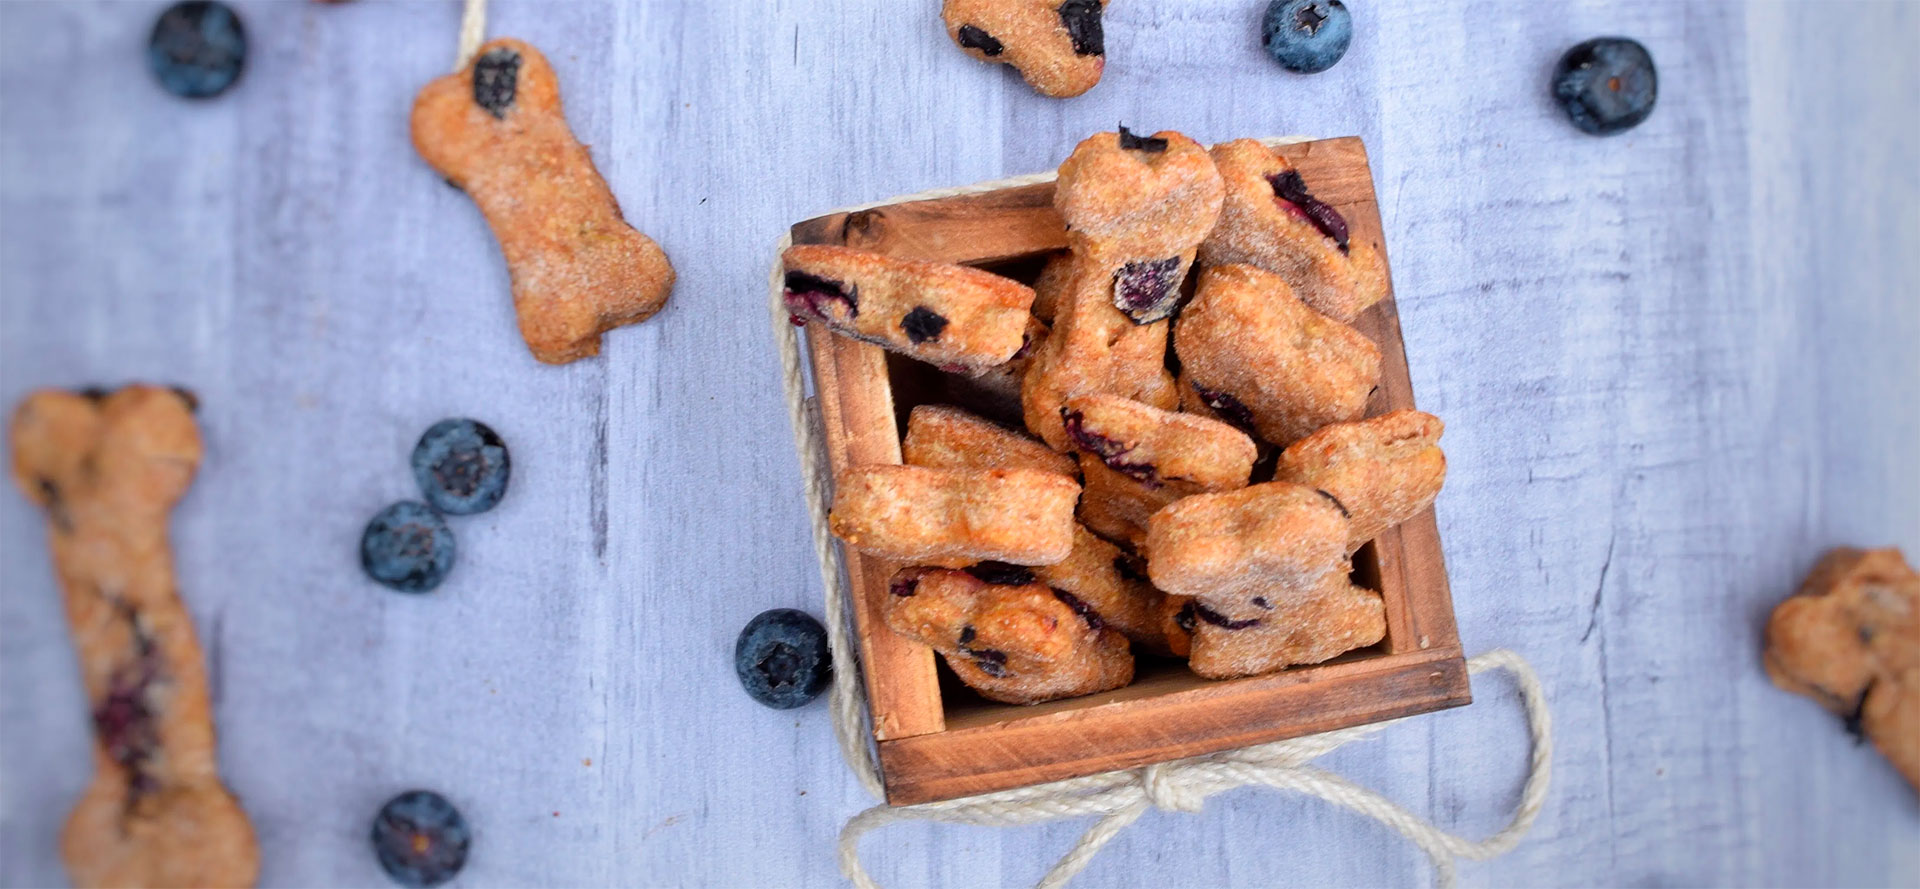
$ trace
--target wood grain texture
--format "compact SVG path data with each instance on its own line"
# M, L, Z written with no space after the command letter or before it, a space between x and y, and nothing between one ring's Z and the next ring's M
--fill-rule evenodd
M930 648L895 634L883 621L891 569L848 549L856 622L887 799L896 806L928 802L1159 762L1468 704L1471 700L1435 522L1430 510L1381 534L1354 558L1354 572L1384 599L1388 637L1376 648L1350 653L1339 666L1294 668L1287 683L1260 678L1210 682L1181 669L1161 670L1118 692L1052 702L1036 707L972 704L964 728L943 721L962 705L944 698ZM903 203L799 221L790 232L795 243L858 247L898 258L989 266L1016 260L1029 274L1063 245L1064 222L1052 208L1052 183ZM900 415L920 405L946 403L954 378L930 374L924 365L888 359L880 347L838 337L816 322L807 327L815 381L832 467L900 461ZM1362 140L1345 137L1286 146L1285 153L1320 198L1342 212L1354 238L1376 245L1386 255L1371 172ZM1383 371L1367 415L1416 407L1391 291L1354 323L1381 348ZM1002 398L985 411L989 416L1019 415L1017 399Z
M478 843L461 885L843 886L830 849L840 821L872 802L844 771L822 706L768 712L737 692L730 656L738 628L767 607L819 608L820 592L763 303L772 243L792 221L897 194L1048 169L1093 130L1175 128L1204 141L1267 133L1363 136L1373 163L1415 392L1446 421L1451 480L1436 505L1465 649L1513 646L1542 671L1558 720L1555 785L1537 828L1508 856L1461 867L1464 886L1911 885L1920 869L1916 795L1813 704L1770 687L1755 650L1766 611L1836 542L1920 548L1920 250L1920 10L1907 3L1462 2L1450 7L1349 0L1359 27L1345 60L1310 78L1279 71L1258 48L1259 0L1117 0L1109 12L1106 79L1082 98L1058 102L955 50L932 4L884 0L714 0L708 3L490 0L491 33L529 39L555 63L570 120L633 222L669 252L681 281L661 316L607 336L603 357L564 368L538 367L519 342L501 259L480 215L413 155L404 122L414 91L449 66L460 11L456 2L239 3L254 49L238 89L212 103L179 103L154 88L140 51L162 2L0 2L0 407L34 386L170 379L199 391L208 458L174 520L181 591L208 651L224 773L257 822L265 886L386 885L364 838L378 803L415 785L447 791L474 822ZM0 496L0 886L62 885L55 834L90 770L85 709L37 514L15 494ZM1093 861L1081 886L1426 886L1425 858L1387 829L1316 801L1252 789L1215 798L1200 816L1150 813ZM514 488L496 511L457 523L461 562L434 597L397 597L361 578L353 550L364 520L411 489L403 459L420 430L450 413L485 418L515 448ZM1522 727L1506 682L1475 680L1475 705L1413 720L1321 762L1451 829L1478 836L1502 823L1520 788ZM970 886L1030 883L1087 825L1067 823L1012 830L901 825L867 838L868 865L887 886ZM1609 140L1578 135L1545 95L1552 61L1575 41L1614 32L1639 37L1660 63L1661 104L1643 127Z

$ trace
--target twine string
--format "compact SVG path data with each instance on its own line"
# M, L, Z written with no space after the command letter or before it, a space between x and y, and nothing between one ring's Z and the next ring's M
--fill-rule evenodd
M1376 723L1174 761L952 800L904 807L877 805L856 815L843 826L838 845L839 868L857 889L879 889L859 860L859 840L869 832L904 820L1001 827L1097 815L1097 819L1037 883L1038 889L1060 889L1085 868L1103 847L1152 808L1197 814L1211 795L1249 785L1311 795L1378 821L1400 833L1426 853L1442 888L1455 885L1455 859L1486 860L1511 850L1534 823L1544 804L1551 777L1552 729L1543 689L1532 667L1512 651L1497 648L1468 660L1471 675L1498 669L1513 675L1524 707L1531 743L1528 772L1514 816L1504 828L1479 842L1448 833L1374 791L1308 763L1346 744L1365 739L1402 720ZM829 644L837 675L828 695L834 731L844 757L863 787L876 798L884 798L884 787L867 726L865 693L851 638L850 589L840 550L827 525L832 479L818 427L809 412L799 336L783 300L783 269L778 255L791 245L791 235L780 238L770 276L770 311L790 421L794 431L815 549L824 587ZM853 212L901 202L960 196L1050 181L1055 177L1049 172L912 194L834 212ZM1269 145L1307 141L1299 136L1260 140ZM485 0L468 0L469 9Z
M471 62L484 40L487 14L487 0L464 0L461 20L458 36L456 60L453 69L456 73L464 70Z

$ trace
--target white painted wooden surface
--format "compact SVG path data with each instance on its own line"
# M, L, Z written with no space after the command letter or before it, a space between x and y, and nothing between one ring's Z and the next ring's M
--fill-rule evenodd
M1772 690L1758 669L1758 626L1822 549L1837 543L1920 545L1920 9L1913 4L1355 4L1360 28L1346 61L1313 79L1284 74L1258 52L1258 0L1117 0L1109 16L1109 73L1086 98L1049 101L949 46L929 0L493 3L493 30L541 45L559 68L570 117L632 219L664 245L681 273L672 304L650 324L610 335L604 357L559 369L535 365L514 330L499 253L471 203L424 168L406 139L411 95L450 63L456 2L245 5L254 55L236 92L204 105L171 100L150 81L141 55L155 3L0 3L0 403L36 386L155 379L198 391L209 459L175 520L182 581L214 667L224 770L259 826L267 885L383 885L363 838L378 802L416 784L448 792L479 832L465 884L840 885L830 850L839 822L868 803L837 759L823 706L778 714L748 702L730 675L733 634L765 607L820 605L762 302L769 247L786 224L838 205L1049 167L1094 129L1175 127L1206 141L1247 135L1359 133L1372 149L1415 384L1423 406L1447 418L1451 479L1438 505L1466 647L1513 646L1538 665L1552 693L1560 740L1551 806L1518 852L1463 873L1486 885L1920 884L1920 805L1889 767L1808 702ZM12 492L0 496L0 884L61 884L54 836L87 774L87 721L36 515ZM1212 801L1201 817L1150 814L1089 869L1084 886L1425 885L1423 858L1384 828L1313 801L1243 790ZM485 418L511 442L517 476L500 509L456 524L461 562L442 592L420 599L386 593L360 576L354 546L367 515L410 491L406 449L430 421L457 413ZM1479 683L1476 703L1333 755L1330 764L1444 825L1480 835L1500 822L1519 791L1522 725L1510 687ZM973 886L1031 881L1083 825L1022 829L897 827L866 844L876 874L893 885ZM1643 39L1662 67L1659 110L1632 135L1600 141L1575 134L1545 97L1549 65L1573 41L1616 31Z

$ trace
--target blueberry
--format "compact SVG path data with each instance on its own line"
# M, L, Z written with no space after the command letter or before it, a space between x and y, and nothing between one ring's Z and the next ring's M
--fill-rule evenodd
M998 561L984 561L964 569L968 574L986 583L996 585L1019 586L1034 583L1035 575L1031 568Z
M1268 5L1263 21L1262 40L1268 54L1288 70L1300 73L1317 73L1328 69L1338 62L1347 50L1352 37L1351 14L1340 0L1274 0Z
M1126 263L1115 275L1112 303L1137 324L1147 324L1170 317L1179 309L1181 293L1178 286L1182 277L1179 256L1158 260Z
M360 549L363 569L375 580L397 591L422 594L436 588L451 570L455 555L455 540L442 518L425 504L415 501L400 501L382 510L366 526Z
M1655 105L1657 93L1657 74L1651 56L1643 45L1631 39L1622 37L1599 37L1577 44L1563 55L1556 68L1552 83L1553 96L1561 103L1575 127L1590 135L1612 135L1635 127L1647 118Z
M1149 153L1158 153L1166 151L1169 147L1169 139L1151 136L1143 137L1135 134L1121 124L1117 130L1118 147L1124 150L1137 150Z
M497 119L502 119L514 103L517 91L517 79L522 60L519 52L504 47L491 50L476 60L472 77L472 90L474 101Z
M948 325L948 319L924 306L916 306L903 317L901 327L911 343L920 344L937 339Z
M216 0L185 0L167 8L155 24L150 36L148 53L150 66L163 87L176 95L188 98L210 98L223 92L237 80L244 66L246 51L245 33L240 21L232 9Z
M958 32L958 42L961 47L979 49L987 57L998 57L1004 50L1003 44L986 31L972 24L962 25Z
M788 271L784 278L784 301L796 324L804 324L807 317L826 319L831 318L826 305L836 301L845 303L849 319L859 315L857 287L845 285L835 281L800 271Z
M809 614L793 609L774 609L762 613L750 621L739 635L735 651L735 670L747 694L761 704L776 709L792 709L808 703L826 687L831 673L831 657L825 628Z
M1087 623L1090 629L1097 630L1104 628L1105 624L1103 619L1095 609L1089 604L1065 590L1053 589L1053 593L1057 599L1067 606Z
M440 512L453 515L468 515L486 511L498 504L507 489L511 467L509 454L501 438L484 423L464 418L448 418L435 423L420 438L410 458L412 472L427 502Z
M1102 19L1104 8L1099 0L1065 0L1056 10L1069 35L1074 52L1078 55L1104 55L1104 32Z
M1267 178L1277 199L1284 202L1283 206L1303 217L1312 224L1324 235L1334 241L1341 253L1348 253L1350 249L1349 229L1342 215L1333 207L1319 200L1311 194L1297 170L1289 170Z
M1062 407L1061 412L1063 426L1069 440L1077 447L1100 458L1109 468L1138 481L1150 488L1158 488L1161 482L1156 469L1151 463L1135 462L1126 459L1133 448L1125 442L1102 435L1086 428L1083 412Z
M460 812L442 796L431 791L415 790L397 795L381 808L371 827L371 840L380 865L395 882L406 887L432 887L450 880L463 868L471 840L469 828Z

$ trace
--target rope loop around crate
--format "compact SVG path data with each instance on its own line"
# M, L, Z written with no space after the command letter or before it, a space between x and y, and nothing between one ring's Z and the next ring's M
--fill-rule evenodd
M1366 725L1164 763L953 800L904 807L874 806L849 819L840 833L838 856L841 871L859 889L879 889L859 861L859 840L870 831L906 820L1006 827L1088 816L1098 818L1038 882L1037 889L1060 889L1089 864L1101 849L1151 808L1198 814L1210 796L1248 785L1311 795L1381 822L1406 837L1428 855L1440 887L1454 886L1456 859L1485 860L1510 851L1529 830L1543 807L1551 779L1552 727L1543 687L1530 665L1513 651L1498 649L1470 658L1470 674L1500 669L1513 675L1524 707L1531 743L1528 771L1514 815L1506 827L1479 842L1451 834L1371 790L1308 764L1345 744L1369 737L1403 720ZM868 728L867 701L852 639L849 582L840 551L827 523L833 485L821 435L808 411L799 334L782 299L784 274L779 254L792 244L790 235L779 239L770 275L770 311L786 402L800 461L815 550L825 591L826 624L836 675L828 695L834 731L846 761L863 787L878 799L885 791ZM832 212L854 212L900 202L960 196L1050 181L1056 177L1048 172L902 196ZM1308 141L1301 136L1259 140L1270 146ZM467 0L470 9L486 0Z

